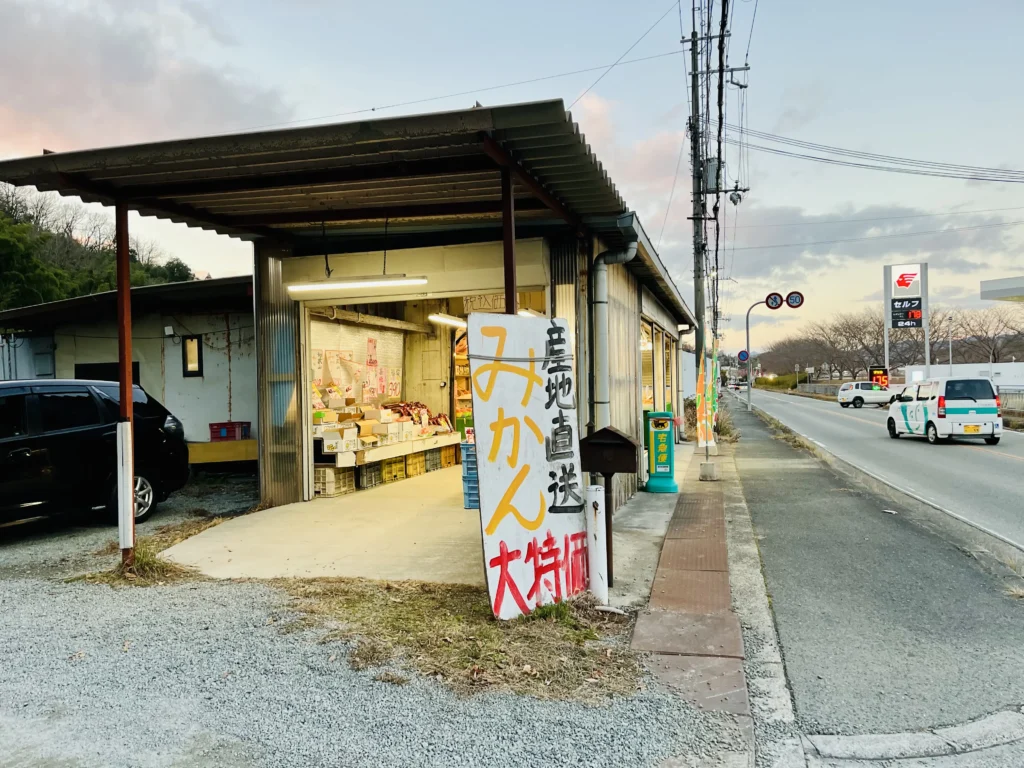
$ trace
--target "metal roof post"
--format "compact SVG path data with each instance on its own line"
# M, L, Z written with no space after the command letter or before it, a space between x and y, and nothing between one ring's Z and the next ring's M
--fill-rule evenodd
M517 302L516 267L515 252L515 203L513 194L512 171L506 166L501 168L502 221L504 278L506 314L514 314L518 311Z
M130 255L129 248L128 211L124 203L118 202L115 206L116 283L117 293L120 416L117 433L118 462L117 501L119 536L123 567L129 568L134 565L135 530L135 490L133 456L133 398Z

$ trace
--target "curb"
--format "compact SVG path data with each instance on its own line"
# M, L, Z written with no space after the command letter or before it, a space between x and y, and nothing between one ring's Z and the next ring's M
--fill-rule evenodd
M975 753L1024 741L1024 715L1019 711L1002 711L962 725L917 732L847 736L811 735L802 739L805 754L810 758L846 761L884 761L935 758Z
M879 475L835 454L816 441L792 429L757 406L752 406L753 412L772 427L797 438L805 449L844 475L860 481L874 491L884 494L892 500L909 507L916 505L918 512L940 512L948 525L955 526L959 539L967 538L973 546L980 545L991 554L997 555L996 562L1001 558L1015 559L1024 554L1024 543L1018 543L968 519L911 491L901 488L891 481ZM871 482L864 482L865 478Z

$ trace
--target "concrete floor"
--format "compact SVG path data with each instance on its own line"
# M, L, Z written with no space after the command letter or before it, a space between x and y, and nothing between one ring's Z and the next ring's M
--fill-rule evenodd
M461 468L454 467L347 495L275 507L227 521L163 552L165 558L197 569L213 578L354 577L484 585L479 511L463 509Z
M454 467L347 495L275 507L226 521L165 551L162 556L176 563L192 567L213 578L354 577L484 585L479 511L463 509L461 468ZM615 587L609 592L612 605L625 607L644 603L649 596L667 526L675 507L678 494L651 494L640 492L615 514ZM676 451L676 480L681 484L693 453L692 444L680 444Z

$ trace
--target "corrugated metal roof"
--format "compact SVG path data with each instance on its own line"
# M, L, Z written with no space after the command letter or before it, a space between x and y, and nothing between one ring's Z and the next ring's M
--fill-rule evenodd
M529 103L240 134L226 135L44 155L0 162L0 181L81 197L86 202L124 203L130 210L245 239L271 238L288 240L295 253L322 247L327 240L361 242L386 227L393 249L415 241L416 233L477 229L481 234L501 226L500 174L496 154L502 153L520 166L526 178L515 177L516 221L519 231L537 234L566 218L613 244L624 238L641 237L640 257L632 267L680 317L693 318L634 216L623 230L618 225L628 208L561 100Z
M423 220L435 222L500 219L500 180L497 165L486 149L488 137L509 154L554 198L577 217L624 213L624 202L560 100L549 101L411 116L51 154L0 163L0 180L105 203L123 200L130 209L247 239L272 234L319 234L322 228L342 229L387 219L397 225ZM551 217L548 208L527 185L516 184L517 218Z

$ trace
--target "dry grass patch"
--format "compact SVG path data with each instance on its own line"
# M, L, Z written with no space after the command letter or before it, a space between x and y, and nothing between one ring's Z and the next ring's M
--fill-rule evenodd
M1024 585L1011 585L1004 590L1005 594L1009 597L1020 600L1024 600Z
M134 565L126 569L120 562L111 570L87 574L73 579L94 583L103 583L111 585L126 585L147 586L160 585L170 582L197 578L195 571L159 558L159 553L197 534L222 522L224 517L197 517L159 527L151 534L137 537ZM93 554L97 556L110 556L120 554L119 543L115 538ZM197 515L205 515L205 510L196 509L192 512Z
M437 678L462 695L500 689L543 698L570 698L593 699L636 692L644 670L626 642L634 618L597 611L592 601L584 598L542 608L529 617L507 622L496 621L491 614L487 591L482 587L411 582L380 582L357 579L321 579L309 581L287 580L275 582L294 596L295 608L305 616L304 625L330 628L322 642L343 641L355 643L348 663L359 670L394 662L424 675Z

